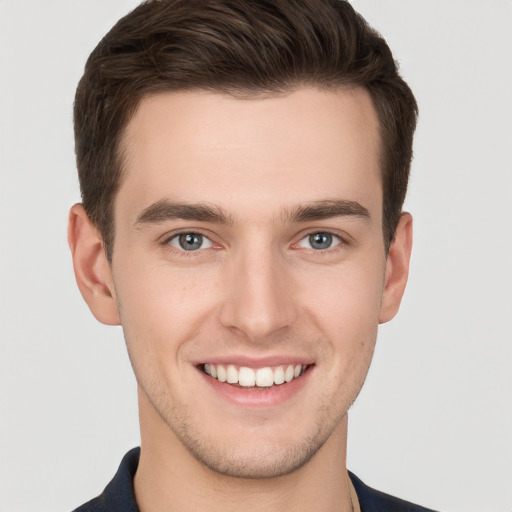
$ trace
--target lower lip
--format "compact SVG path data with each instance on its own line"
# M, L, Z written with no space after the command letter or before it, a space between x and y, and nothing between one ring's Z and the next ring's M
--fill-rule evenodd
M278 406L284 403L295 395L301 390L308 380L313 370L313 366L311 366L299 377L294 379L288 383L285 383L266 388L246 388L223 383L208 375L198 368L198 370L209 387L218 395L237 406L249 408L269 408Z

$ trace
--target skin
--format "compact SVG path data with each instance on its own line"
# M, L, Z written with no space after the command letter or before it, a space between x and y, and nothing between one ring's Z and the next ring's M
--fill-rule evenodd
M325 91L305 87L285 95L242 100L208 92L163 93L143 100L129 123L124 138L124 179L114 203L116 234L111 266L107 263L100 236L79 204L70 213L69 239L79 288L97 319L108 324L122 324L130 357L138 382L141 431L141 459L134 482L140 511L179 510L239 510L242 502L245 510L352 510L346 468L347 411L361 389L371 361L379 325L395 316L406 284L412 241L412 219L403 213L389 252L385 252L382 230L382 191L380 175L378 121L368 93L360 88ZM276 404L247 407L231 401L212 387L199 365L214 360L229 362L234 357L307 360L309 367L296 391ZM182 250L177 233L200 233L206 241L197 251ZM325 249L313 248L309 234L332 233L332 245ZM187 219L175 217L176 207L161 208L162 202L186 204ZM197 216L197 205L206 205L222 216ZM338 207L340 201L362 208L357 212ZM309 207L311 219L297 214Z

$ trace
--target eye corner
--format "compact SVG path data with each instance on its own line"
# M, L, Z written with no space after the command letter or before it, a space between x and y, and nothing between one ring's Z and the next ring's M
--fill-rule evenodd
M317 229L319 230L310 231L305 234L296 242L292 246L293 249L305 249L320 253L335 249L339 246L347 244L344 238L338 233L327 230Z
M159 237L157 244L164 249L175 253L179 255L192 255L208 249L217 249L221 246L213 240L212 237L198 230L190 229L182 229L184 230L171 232Z

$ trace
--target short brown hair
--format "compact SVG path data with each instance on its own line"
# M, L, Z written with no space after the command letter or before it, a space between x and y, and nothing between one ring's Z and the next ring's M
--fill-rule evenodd
M417 115L417 105L410 89L400 76L391 52L384 40L345 0L147 0L119 21L100 42L90 56L77 89L74 107L74 120L77 164L84 208L102 236L107 256L111 261L114 238L113 202L122 178L120 147L124 129L144 96L166 91L206 90L244 96L277 93L305 85L328 88L352 85L365 87L371 95L380 123L383 196L383 232L386 249L392 241L405 198L412 155L412 144Z

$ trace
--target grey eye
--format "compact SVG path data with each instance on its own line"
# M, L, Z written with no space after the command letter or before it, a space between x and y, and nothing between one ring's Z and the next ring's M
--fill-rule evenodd
M319 251L326 250L341 244L343 240L338 236L328 232L316 232L308 235L301 239L298 245L302 248L311 249Z
M194 251L211 247L213 245L209 239L198 233L182 233L177 235L170 240L170 245L178 249L186 251Z
M333 235L326 233L316 233L309 235L308 240L310 245L312 249L322 250L327 249L332 246L333 240Z

